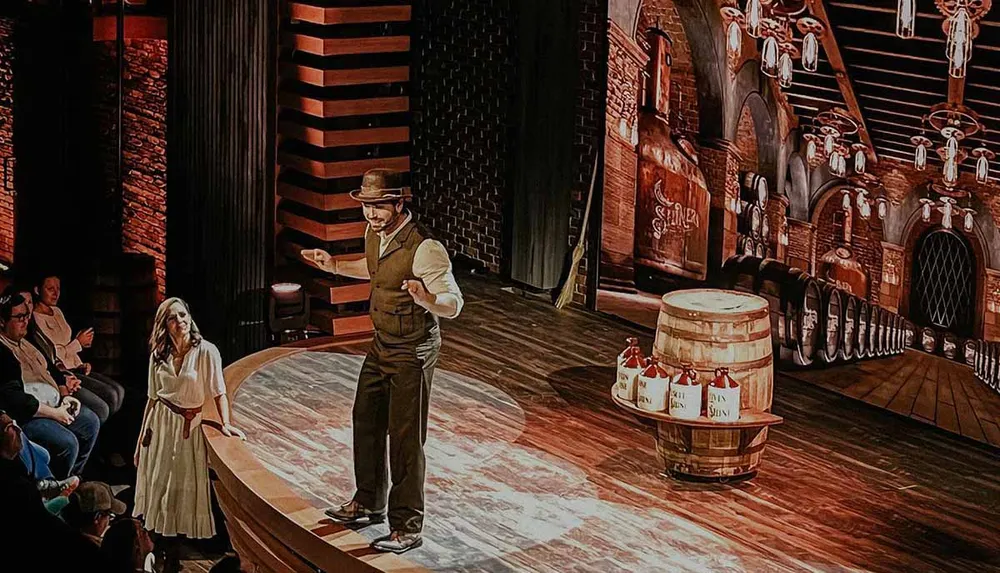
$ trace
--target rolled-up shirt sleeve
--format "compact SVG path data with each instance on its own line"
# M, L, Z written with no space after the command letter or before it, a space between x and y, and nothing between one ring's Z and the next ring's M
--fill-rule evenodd
M427 310L442 318L453 319L459 315L464 305L464 298L455 278L453 272L452 264L446 249L438 240L426 239L418 246L414 256L412 269L415 276L421 280L428 291L436 296L436 303L427 306Z

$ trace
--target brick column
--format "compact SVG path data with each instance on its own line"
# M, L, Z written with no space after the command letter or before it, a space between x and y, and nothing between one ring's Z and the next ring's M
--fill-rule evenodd
M634 288L635 215L638 167L637 128L639 95L641 88L642 71L647 64L648 56L632 39L613 22L609 21L608 89L606 111L605 171L601 242L600 275L602 285L627 289Z
M903 246L882 241L881 245L883 250L880 287L878 299L880 306L894 312L899 312L899 307L902 296L902 289L904 262L904 250ZM872 276L873 284L876 278Z
M741 159L738 149L733 142L722 139L710 139L702 142L699 162L711 195L708 260L710 273L717 272L728 258L736 254L737 230L737 216L735 212L735 205L739 198L739 170Z
M992 269L986 269L986 275L984 293L986 303L985 305L983 335L984 339L990 341L1000 341L1000 271Z
M787 253L787 262L790 266L801 269L815 275L815 226L811 223L790 218L788 219L789 241Z
M765 209L768 220L770 233L767 239L769 251L775 259L782 261L786 260L788 247L782 244L780 238L782 229L787 223L787 212L789 203L789 199L783 195L771 195Z

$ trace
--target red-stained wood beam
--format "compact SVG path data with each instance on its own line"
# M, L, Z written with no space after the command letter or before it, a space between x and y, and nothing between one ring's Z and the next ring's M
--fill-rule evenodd
M167 40L167 21L165 17L143 16L126 16L124 26L126 39L154 39ZM93 19L93 41L114 41L116 37L116 16L98 16Z
M836 79L849 112L859 121L859 138L868 148L870 152L870 159L877 164L877 156L867 129L866 123L852 85L829 19L823 0L807 0L808 5L814 17L821 21L826 28L821 40L830 65L834 72Z

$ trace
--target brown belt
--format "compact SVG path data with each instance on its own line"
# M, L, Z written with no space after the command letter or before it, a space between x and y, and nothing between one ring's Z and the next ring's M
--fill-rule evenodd
M168 409L184 418L183 435L183 439L188 439L190 435L190 428L192 420L202 411L202 407L190 408L182 408L162 398L157 398L157 401L165 405Z

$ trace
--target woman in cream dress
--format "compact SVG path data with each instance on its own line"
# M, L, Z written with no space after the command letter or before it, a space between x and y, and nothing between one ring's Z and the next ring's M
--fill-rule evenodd
M143 518L146 528L166 537L210 538L217 533L212 512L206 443L200 428L202 406L210 395L223 423L222 434L244 438L240 431L230 425L230 412L220 354L216 346L201 337L185 302L172 297L160 305L155 318L150 342L149 389L139 442L136 447L135 462L138 469L135 499L134 516Z

